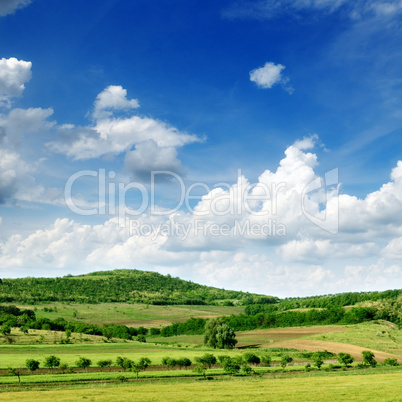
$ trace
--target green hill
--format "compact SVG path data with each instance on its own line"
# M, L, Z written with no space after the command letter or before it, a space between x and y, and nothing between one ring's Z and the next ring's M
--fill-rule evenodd
M48 302L61 301L85 303L117 302L130 303L144 303L158 305L184 304L191 305L213 304L217 301L229 301L233 300L239 302L252 299L255 303L261 298L265 299L268 297L237 291L225 290L198 284L170 276L154 272L126 269L109 271L99 271L88 274L75 276L69 275L57 278L38 278L30 277L14 279L3 279L0 285L0 302L7 302L27 304L33 304L39 302ZM275 298L270 298L275 302Z

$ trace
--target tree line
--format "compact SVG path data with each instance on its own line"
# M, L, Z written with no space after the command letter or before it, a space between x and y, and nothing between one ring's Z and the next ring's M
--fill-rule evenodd
M221 355L217 357L209 352L203 355L195 358L195 365L192 371L206 377L206 372L218 364L222 367L225 374L233 375L241 372L247 375L255 373L253 367L260 365L271 367L272 359L268 353L264 352L257 354L248 352L241 355L232 357L227 355ZM118 356L115 360L115 364L111 359L100 360L95 364L102 369L111 367L114 365L121 368L124 372L129 371L136 373L136 377L138 380L139 373L146 370L152 363L150 359L146 357L141 357L137 362L125 357ZM185 357L175 359L167 356L162 358L162 365L169 370L176 369L188 368L194 364L190 359ZM51 370L52 374L54 369L59 369L62 374L69 372L74 372L73 368L68 366L66 363L61 363L61 359L54 355L45 357L43 366ZM362 362L357 367L376 367L378 363L373 352L368 349L362 352ZM317 370L321 370L325 360L328 356L329 352L325 351L318 351L311 354L310 359ZM345 369L352 366L354 359L349 353L340 352L337 356L331 353L331 358L336 357L338 361ZM76 366L86 372L88 368L93 365L92 360L85 357L79 357L79 359L75 362ZM27 359L25 365L31 374L40 368L41 361L33 359ZM286 366L293 362L293 358L287 353L281 355L279 363L284 371ZM17 376L20 383L21 369L8 367L8 373ZM383 364L391 366L398 366L398 361L394 358L386 358ZM314 367L308 362L305 366L305 371L310 371ZM329 368L335 368L334 364L330 364ZM127 380L123 376L121 380Z
M402 298L394 301L390 300L384 302L376 306L370 307L354 307L348 310L341 307L326 308L321 310L313 309L306 311L288 311L282 312L267 310L249 309L247 314L234 315L222 317L222 320L230 327L236 331L245 330L262 329L282 327L307 326L313 325L350 324L355 324L367 321L382 319L390 321L402 327ZM195 319L193 318L181 323L177 323L164 327L161 331L161 335L166 337L187 334L200 334L204 333L207 320L201 318Z

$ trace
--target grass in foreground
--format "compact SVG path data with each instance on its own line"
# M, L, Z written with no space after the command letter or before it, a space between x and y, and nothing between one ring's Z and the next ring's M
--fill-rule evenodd
M143 382L124 384L101 384L80 386L82 388L60 387L51 390L39 391L3 392L0 397L4 401L18 400L23 401L39 400L44 401L75 401L79 399L89 399L99 401L130 401L134 400L149 401L185 401L189 400L206 401L213 400L260 401L318 401L325 400L342 401L346 400L363 401L399 401L402 393L402 378L401 371L384 373L345 375L341 373L318 376L314 375L289 378L243 378L235 377L231 379L208 381L172 381L167 383Z

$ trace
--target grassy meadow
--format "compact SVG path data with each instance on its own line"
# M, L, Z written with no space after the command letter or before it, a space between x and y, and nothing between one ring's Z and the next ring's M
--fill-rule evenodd
M197 318L215 318L220 316L243 313L245 307L239 306L234 306L190 305L186 306L180 305L169 305L163 306L147 304L107 303L94 304L64 303L45 303L37 305L16 305L22 309L33 309L37 318L44 318L55 319L60 317L70 321L76 321L99 325L111 323L124 325L134 327L159 327L169 325L175 322L182 322L192 317Z
M110 384L106 382L100 382L96 384L60 385L52 389L36 387L29 391L21 390L16 392L5 388L0 397L4 401L30 401L34 400L47 401L75 401L81 399L86 399L100 401L130 401L134 400L149 401L185 401L189 400L204 401L216 400L257 401L320 401L325 400L342 401L346 400L365 401L399 401L402 393L402 374L400 369L387 372L371 372L321 373L314 372L295 376L278 376L266 375L262 377L224 377L210 381L198 381L191 379L173 379L166 381L135 382Z
M69 344L62 344L66 336L65 332L29 329L27 334L13 327L10 336L0 336L0 400L47 400L74 401L78 399L105 400L133 400L133 394L136 400L168 401L203 400L244 400L313 401L327 399L336 401L346 399L368 401L373 400L396 401L402 392L402 366L392 367L380 365L375 368L358 369L358 364L362 359L361 351L369 349L374 352L376 360L381 363L388 357L396 358L402 364L402 331L395 325L386 321L378 320L352 325L331 325L259 329L247 331L236 331L237 346L232 350L214 350L203 345L203 335L182 335L167 337L159 335L146 335L146 342L113 338L109 340L102 336L72 333ZM57 302L18 307L33 309L37 318L63 318L70 321L101 325L107 323L122 324L134 327L160 327L192 318L215 318L220 316L243 313L245 307L235 306L154 305L118 303L84 304ZM219 365L208 369L206 374L212 381L201 381L203 377L189 368L167 370L162 364L163 358L168 357L173 359L188 358L194 364L196 358L208 353L233 357L243 355L248 352L260 355L268 353L272 360L271 368L261 365L252 367L253 375L227 375ZM349 353L356 359L352 369L341 369L335 358L327 358L320 372L314 366L308 372L303 369L307 362L313 364L310 352L325 350L335 353L344 352ZM114 366L118 355L137 362L144 356L151 360L151 364L146 371L141 371L137 381L137 373ZM24 369L27 358L40 361L40 369L32 375L21 369L21 384L15 375L7 374L7 368ZM51 355L59 357L62 363L68 364L68 369L51 371L43 369L45 359ZM92 366L86 371L76 368L76 362L81 356L92 360ZM292 357L293 362L283 371L279 364L284 353ZM97 364L99 360L112 360L113 368L100 369Z

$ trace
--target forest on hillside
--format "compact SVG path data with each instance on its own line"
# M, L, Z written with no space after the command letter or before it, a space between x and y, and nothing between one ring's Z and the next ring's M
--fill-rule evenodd
M56 278L39 278L31 277L12 279L0 279L0 303L11 303L34 304L46 302L101 303L140 303L158 305L209 305L218 304L247 306L246 315L253 315L264 312L278 312L302 308L326 308L350 306L367 302L376 302L382 300L396 300L402 293L402 289L368 292L350 292L333 295L327 295L280 299L276 297L210 287L167 275L163 275L155 272L127 269L109 271L99 271L88 274L75 276L70 275Z
M201 285L170 276L153 272L134 270L117 270L113 271L100 271L89 274L77 276L70 275L56 278L38 278L30 277L14 279L2 279L0 286L0 302L31 304L42 302L57 302L98 303L110 302L133 303L142 303L158 305L172 305L176 304L189 305L198 305L213 304L218 300L242 300L252 295L244 292L227 290ZM258 295L251 296L258 299Z

